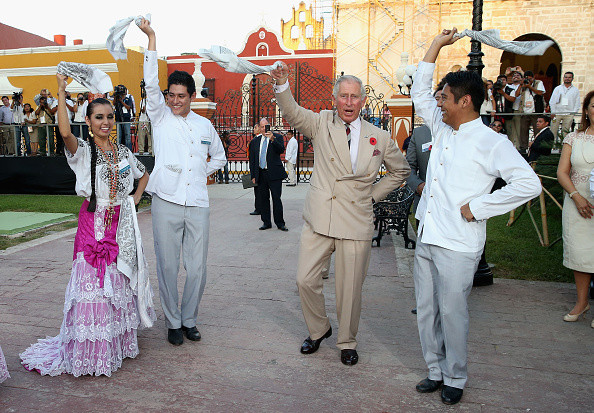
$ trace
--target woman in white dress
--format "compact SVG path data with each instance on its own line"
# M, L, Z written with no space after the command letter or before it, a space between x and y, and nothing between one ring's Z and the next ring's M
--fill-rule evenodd
M114 111L109 101L98 98L88 105L86 122L90 129L90 141L79 140L71 133L67 115L65 98L66 76L58 74L59 103L58 114L60 129L65 144L68 164L75 173L77 194L86 198L80 209L71 276L65 295L64 316L59 335L39 340L20 355L26 369L53 376L65 373L76 375L110 375L120 367L124 358L138 356L137 328L150 327L155 319L150 285L134 208L139 201L148 181L148 175L144 167L125 146L113 144L109 138L114 125ZM135 178L139 179L138 188L130 198Z
M575 322L591 308L588 302L588 290L594 268L594 201L589 186L589 181L594 165L594 91L590 91L585 97L582 107L582 117L580 128L575 132L571 133L564 139L562 151L557 173L558 180L566 192L564 200L562 216L564 254L563 265L573 271L577 293L577 302L571 311L564 316L564 321ZM594 328L594 319L590 325Z

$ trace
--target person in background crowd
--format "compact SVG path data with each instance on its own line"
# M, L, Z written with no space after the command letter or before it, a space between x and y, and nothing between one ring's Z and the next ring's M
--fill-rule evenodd
M511 72L512 84L508 85L512 90L513 96L515 100L513 101L512 108L514 114L509 121L506 122L506 130L509 137L515 148L519 150L520 146L520 132L521 120L520 105L521 99L519 95L522 90L521 86L523 81L523 73L517 70Z
M559 85L554 89L549 102L552 121L551 129L556 141L560 127L569 132L572 126L574 115L580 111L580 94L578 88L573 85L574 76L573 72L566 72L563 77L563 84Z
M2 96L2 104L0 107L0 153L4 155L15 155L15 149L14 129L12 125L13 121L13 114L10 105L10 101L8 96Z
M523 114L520 118L519 153L526 154L529 141L529 131L531 127L536 131L536 122L538 114L544 113L544 96L545 90L543 82L535 79L532 71L526 71L520 87L516 92L516 98L520 100L518 111Z
M495 112L495 102L492 91L493 83L491 80L486 80L488 81L484 82L485 96L484 100L482 103L480 110L481 119L486 126L490 126L492 116Z
M24 146L27 155L31 155L30 137L25 119L22 93L14 96L10 106L13 113L13 120L16 146L18 156L22 156L22 148L23 144L22 139L24 139Z
M391 115L391 113L387 105L388 104L384 104L381 115L381 119L382 129L387 130L388 130L388 126L390 121Z
M536 161L541 155L550 155L554 140L553 134L549 127L550 123L550 118L546 115L537 115L536 130L534 140L529 143L528 156L527 161L530 162Z
M31 104L25 102L23 110L25 118L25 122L27 126L30 138L31 148L31 156L36 156L38 153L38 137L37 118L35 112L32 108Z
M48 150L50 155L54 155L54 130L53 125L55 121L55 114L57 110L57 101L53 103L49 103L47 89L42 89L39 98L39 105L35 112L40 126L38 130L39 142L39 154L45 156Z
M141 147L143 148L142 152L147 153L152 153L152 127L147 113L146 112L146 104L141 101L140 114L139 116L137 137L138 141L138 151L141 152Z
M83 126L85 123L86 110L88 103L85 99L83 93L78 93L76 102L72 127L72 132L75 136L79 138L83 138Z
M298 144L296 139L292 130L289 130L285 136L288 141L285 154L285 158L288 176L289 176L289 182L286 186L296 186L297 182L296 173L296 167L298 152Z
M491 123L490 128L492 129L499 134L499 135L508 139L508 137L504 132L504 126L501 120L495 120Z
M223 169L219 169L217 175L219 184L223 184L223 177L225 184L229 184L228 154L230 143L230 135L229 131L223 131L220 138L225 152L225 156L227 160L225 164Z
M577 302L570 312L562 318L567 322L575 322L591 308L588 302L588 292L594 267L594 199L588 186L588 182L594 167L594 89L586 95L582 105L580 126L578 130L569 134L564 138L562 150L557 172L557 179L565 191L562 214L563 242L563 265L573 271L576 286ZM594 328L594 319L590 325Z
M369 104L366 104L364 108L361 111L361 115L363 119L369 122L371 117L371 110L369 106Z

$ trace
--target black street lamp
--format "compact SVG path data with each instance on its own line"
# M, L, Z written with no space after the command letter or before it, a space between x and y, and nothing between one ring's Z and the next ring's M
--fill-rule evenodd
M484 286L493 284L493 274L487 262L485 253L486 245L485 241L485 247L483 250L479 264L474 276L473 286ZM470 59L467 69L475 72L482 77L482 70L484 66L482 59L484 55L481 50L481 43L471 39L471 51L468 55ZM482 31L483 0L473 0L473 7L472 30L477 31Z

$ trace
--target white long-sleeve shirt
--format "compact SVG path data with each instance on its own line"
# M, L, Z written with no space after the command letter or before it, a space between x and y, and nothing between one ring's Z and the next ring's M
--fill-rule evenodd
M292 164L296 164L297 160L298 144L296 139L293 135L289 141L286 147L285 156L286 161Z
M166 103L158 84L158 75L157 52L146 50L145 54L144 69L144 78L146 83L147 99L146 111L152 122L155 159L155 166L150 176L146 191L163 199L180 205L206 207L209 205L208 194L206 186L207 176L220 169L226 164L225 152L219 136L209 120L191 111L185 117L174 115ZM210 154L210 161L206 160Z
M572 85L568 88L563 84L561 84L554 89L549 102L552 114L572 114L580 112L580 96L579 89Z
M483 248L486 236L486 219L508 212L540 194L542 188L539 180L533 170L513 146L511 142L483 124L480 117L463 124L457 131L443 122L441 111L431 93L431 85L435 64L420 62L411 93L416 110L430 129L433 140L432 153L429 161L425 186L416 212L422 242L461 252L478 252ZM467 202L476 221L468 222L462 215L460 209ZM508 185L492 193L491 189L498 176L506 181Z

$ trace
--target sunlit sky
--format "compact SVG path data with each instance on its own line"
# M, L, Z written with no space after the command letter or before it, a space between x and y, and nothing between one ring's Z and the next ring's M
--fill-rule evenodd
M59 2L51 1L30 0L23 2L11 2L3 7L0 16L0 22L41 36L51 40L56 33L66 35L68 45L72 45L73 39L82 39L85 44L104 44L110 28L119 19L131 16L152 13L152 23L157 35L157 47L159 55L178 55L184 52L196 52L201 48L208 48L214 44L223 45L237 52L242 48L248 34L262 25L280 35L280 19L290 20L292 7L298 8L299 0L263 0L249 1L241 0L197 1L188 0L184 1L151 0L139 1L92 0ZM146 46L147 42L146 37L133 23L129 28L124 41L125 46Z

